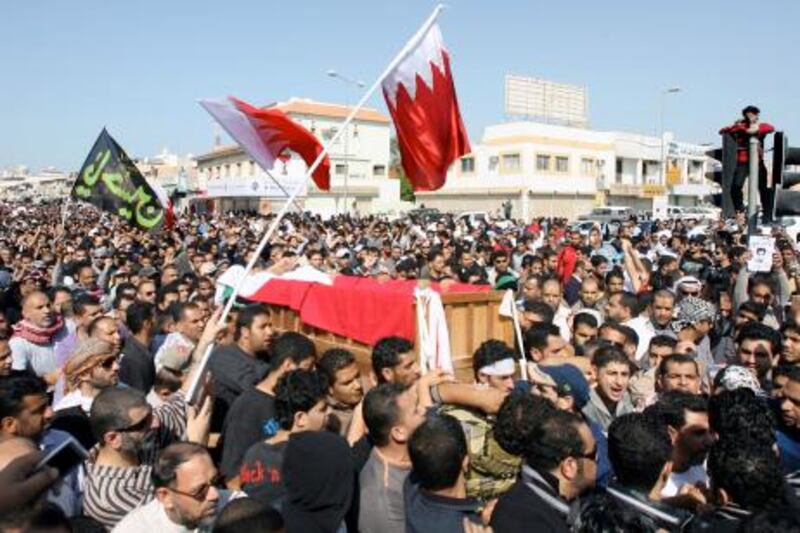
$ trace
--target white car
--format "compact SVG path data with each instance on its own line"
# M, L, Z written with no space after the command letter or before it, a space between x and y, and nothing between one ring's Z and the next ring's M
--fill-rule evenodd
M684 209L684 214L682 218L687 219L692 219L700 221L707 221L714 222L719 220L721 216L721 210L718 208L710 206L696 206L694 207L688 207Z
M634 211L630 207L610 206L594 208L589 214L579 216L578 221L589 221L603 223L607 223L613 221L624 221L630 218Z

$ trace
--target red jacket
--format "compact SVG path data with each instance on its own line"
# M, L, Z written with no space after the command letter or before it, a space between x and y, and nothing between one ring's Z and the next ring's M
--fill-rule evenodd
M566 245L558 254L557 275L562 284L562 288L566 286L566 284L573 275L577 262L577 252L575 248L570 245Z
M719 132L720 134L731 133L735 138L737 145L737 163L749 163L749 139L751 134L746 131L750 127L744 120L740 120L729 126L722 128ZM775 128L771 124L765 123L760 123L756 135L759 140L759 160L763 162L763 145L765 137L769 134L774 132Z

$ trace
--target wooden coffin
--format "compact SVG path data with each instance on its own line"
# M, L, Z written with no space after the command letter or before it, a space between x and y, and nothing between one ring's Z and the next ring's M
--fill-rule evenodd
M489 339L499 339L514 347L513 323L511 319L500 316L499 309L503 296L503 292L491 291L474 293L445 293L441 295L449 331L451 351L457 379L467 382L473 381L472 364L472 355L481 343ZM267 304L272 312L273 328L278 332L291 331L300 332L313 340L320 355L329 348L344 348L354 353L362 370L362 376L371 371L371 347L363 343L316 328L303 323L297 312L287 307Z

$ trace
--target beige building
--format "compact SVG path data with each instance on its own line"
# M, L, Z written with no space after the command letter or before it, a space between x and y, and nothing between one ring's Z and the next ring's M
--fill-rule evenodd
M33 175L25 166L13 169L0 172L0 200L7 201L28 201L61 199L69 196L75 178L75 174L67 174L52 168L45 169Z
M614 141L609 133L531 122L514 122L486 127L481 144L473 144L473 153L464 157L452 166L445 186L437 192L417 193L417 202L446 211L493 211L499 209L503 203L511 200L513 217L552 216L574 218L592 208L597 202L597 182L604 179L614 166Z
M198 188L197 175L197 165L192 154L181 156L171 153L165 148L161 153L155 156L135 160L136 166L148 181L160 184L166 191L171 192L176 189L180 191L189 193L196 192Z
M375 110L362 107L347 129L329 149L331 164L331 191L320 191L311 181L304 187L302 178L307 166L296 156L286 164L279 162L271 173L289 193L299 184L303 189L297 201L302 208L326 215L354 209L362 213L382 213L395 211L399 204L399 181L388 177L390 154L390 118ZM218 145L210 151L196 157L198 182L201 197L218 209L225 211L233 209L258 209L264 212L279 209L286 195L262 169L237 145ZM294 98L275 105L314 134L324 144L331 140L341 127L351 108L342 105Z
M627 133L601 131L534 122L512 122L487 127L480 144L473 144L473 152L457 161L449 171L446 185L436 192L417 193L417 202L446 211L497 211L505 201L511 201L513 217L555 216L573 219L597 206L606 205L630 206L642 211L652 211L655 204L698 205L704 196L713 192L713 185L704 178L708 163L703 146L674 141L671 134L665 134L664 147L665 171L662 176L660 165L662 150L659 138Z

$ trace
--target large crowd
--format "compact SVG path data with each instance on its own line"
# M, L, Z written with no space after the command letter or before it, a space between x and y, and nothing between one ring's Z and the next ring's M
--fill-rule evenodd
M86 206L0 204L0 531L230 532L257 531L390 533L394 532L655 531L800 532L800 301L798 246L780 228L770 229L777 245L769 272L750 272L745 221L627 220L618 225L597 224L586 232L562 219L513 220L507 213L474 218L423 211L403 217L287 215L255 263L255 271L283 274L304 266L336 275L488 285L495 290L514 291L523 345L487 338L472 356L473 379L467 382L437 369L422 372L413 341L399 337L382 338L371 349L371 361L359 360L342 345L319 352L313 340L296 331L276 331L270 307L239 298L226 322L218 320L227 291L217 281L230 267L250 261L272 217L248 213L179 215L173 226L148 234ZM189 400L188 391L207 348L213 344L205 393ZM43 459L64 445L87 451L85 458L65 465Z

